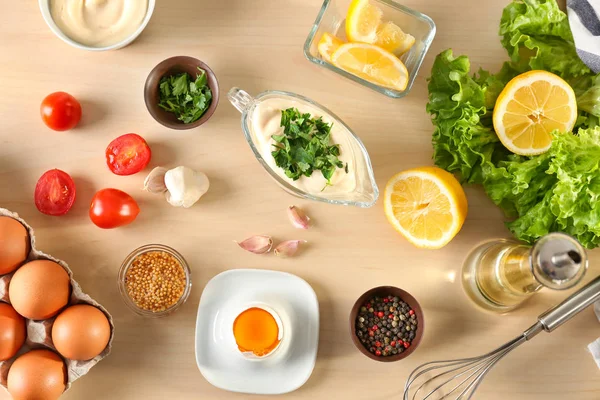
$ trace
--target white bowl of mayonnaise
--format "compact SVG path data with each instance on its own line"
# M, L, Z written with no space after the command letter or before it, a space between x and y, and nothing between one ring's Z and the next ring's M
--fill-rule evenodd
M39 5L43 18L53 33L65 42L74 47L85 50L96 51L116 50L125 47L134 41L146 27L154 11L156 0L39 0Z

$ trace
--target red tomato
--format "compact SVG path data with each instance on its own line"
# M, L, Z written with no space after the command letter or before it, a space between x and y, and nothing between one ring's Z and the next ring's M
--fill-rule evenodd
M74 203L76 196L76 189L75 184L71 177L66 172L56 169L45 172L38 181L35 189L35 193L34 197L36 206L39 211L44 214L54 216L60 216L65 214L70 210Z
M43 101L40 109L42 118L45 124L51 129L58 131L65 131L74 128L80 121L82 113L81 105L74 97L67 93L63 92L56 92L47 96Z
M108 146L106 150L106 160L109 168L115 175L131 175L139 172L147 166L151 158L151 150L146 141L141 136L131 133L119 137L112 141Z
M93 223L99 227L105 229L112 229L129 224L135 220L140 211L138 204L130 195L120 190L108 188L98 191L93 198L91 204L89 212L90 217Z

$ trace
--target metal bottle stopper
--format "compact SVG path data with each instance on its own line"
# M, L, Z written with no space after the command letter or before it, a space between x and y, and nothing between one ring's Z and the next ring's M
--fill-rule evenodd
M561 290L570 288L578 284L585 274L588 267L588 259L586 250L577 240L570 236L562 233L551 233L538 240L531 249L530 256L530 262L533 274L538 282L544 286L552 289Z

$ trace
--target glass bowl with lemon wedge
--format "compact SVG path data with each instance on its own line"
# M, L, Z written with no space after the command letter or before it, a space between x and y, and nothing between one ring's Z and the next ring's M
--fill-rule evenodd
M412 87L420 67L434 37L436 29L433 20L427 16L391 0L325 0L304 46L304 54L308 60L362 85L393 98L401 98L407 95Z

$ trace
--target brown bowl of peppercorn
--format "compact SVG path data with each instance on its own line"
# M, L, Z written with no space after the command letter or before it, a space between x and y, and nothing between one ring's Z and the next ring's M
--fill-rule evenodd
M423 336L424 326L423 312L417 300L407 292L399 288L390 286L382 286L371 289L358 298L351 311L349 320L352 340L361 353L374 360L384 362L392 362L406 358L416 350Z

